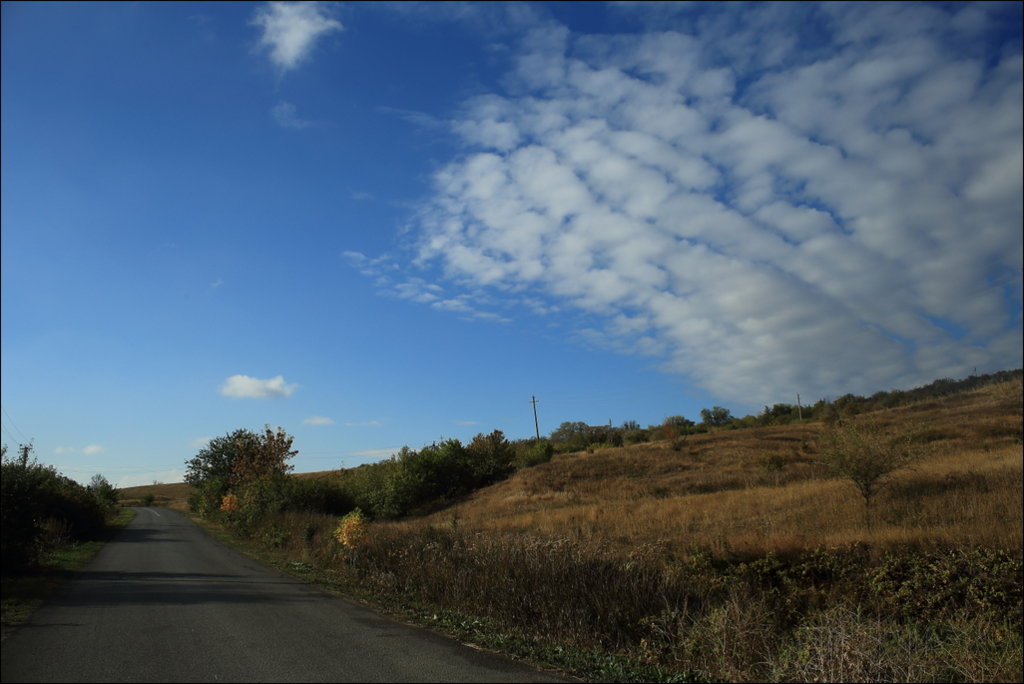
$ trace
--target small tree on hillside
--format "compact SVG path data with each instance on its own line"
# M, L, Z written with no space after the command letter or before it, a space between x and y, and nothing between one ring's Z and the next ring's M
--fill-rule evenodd
M488 435L478 434L466 448L471 459L474 478L474 487L482 487L505 478L513 472L515 468L514 464L515 452L512 446L505 437L502 431L495 430Z
M873 499L892 473L911 464L916 456L907 437L888 433L877 423L844 421L831 426L824 436L821 452L822 462L837 474L849 480L855 487L864 500L866 518L869 514Z
M665 417L661 427L661 436L665 439L672 439L689 433L691 428L695 425L693 421L687 419L680 415Z

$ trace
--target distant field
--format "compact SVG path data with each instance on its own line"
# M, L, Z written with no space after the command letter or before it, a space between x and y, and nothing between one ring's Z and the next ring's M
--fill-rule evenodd
M174 483L170 484L157 484L123 488L118 491L121 503L126 506L138 506L143 504L143 498L150 493L154 498L151 505L165 507L183 511L187 509L187 499L192 487L184 483Z

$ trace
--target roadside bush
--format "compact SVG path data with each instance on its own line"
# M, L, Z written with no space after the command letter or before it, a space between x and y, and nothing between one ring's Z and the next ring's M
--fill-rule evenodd
M228 477L211 477L193 484L188 500L190 510L205 518L213 517L219 509L224 497L228 492Z
M187 462L185 481L194 488L189 498L190 509L205 517L219 516L243 535L249 535L263 516L285 510L288 502L288 473L293 467L286 462L297 453L291 449L293 439L279 427L275 432L266 425L264 431L258 434L244 429L213 440L193 458ZM225 500L227 496L232 497L228 506Z
M118 504L118 492L102 474L96 474L92 478L88 487L89 491L93 494L101 508L106 509L110 509L114 507Z
M517 448L508 442L500 430L486 435L479 433L467 447L456 439L443 440L416 451L406 446L389 459L342 472L338 485L352 508L358 507L373 519L393 519L414 513L423 513L438 509L475 490L493 483L510 475L519 462Z
M295 512L321 513L327 515L344 515L356 507L353 498L338 481L326 478L290 478L285 482L284 493L284 510Z
M56 545L72 541L85 540L102 529L108 509L94 496L92 491L58 472L53 467L39 464L32 454L32 444L19 446L17 457L8 458L6 444L2 450L2 478L0 482L0 509L2 513L2 546L0 550L3 572L14 572L30 568L37 564L41 555Z
M389 459L376 463L364 465L342 472L339 485L355 505L375 519L394 519L403 514L408 497L406 490L406 483L402 476L402 467L397 455ZM410 450L404 446L400 454Z

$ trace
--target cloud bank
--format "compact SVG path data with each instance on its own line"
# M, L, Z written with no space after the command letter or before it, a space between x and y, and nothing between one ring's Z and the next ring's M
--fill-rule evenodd
M758 407L801 392L805 397L913 386L938 378L1015 367L1021 364L1022 204L1022 69L1018 16L1016 35L1002 35L1007 8L970 5L945 9L919 4L814 5L812 3L659 10L658 26L672 29L613 35L578 35L553 22L535 26L521 43L505 91L471 98L454 124L466 151L435 175L435 193L417 217L415 264L441 275L387 283L393 294L434 306L485 314L484 298L528 305L535 311L568 309L592 319L584 334L619 351L659 356L667 369L727 400ZM349 253L350 260L380 278L388 263ZM464 294L442 294L441 281Z
M263 380L245 375L234 375L227 379L219 391L222 395L234 398L278 398L291 396L297 388L298 384L290 384L285 382L284 378L280 375L270 379Z

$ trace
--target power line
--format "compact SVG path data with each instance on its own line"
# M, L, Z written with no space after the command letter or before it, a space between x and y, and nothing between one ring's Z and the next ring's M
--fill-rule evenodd
M15 428L15 429L22 437L25 440L24 443L28 443L32 441L25 436L23 432L18 428L16 424L10 416L8 412L4 408L0 407L0 409L7 418L9 424ZM12 436L9 431L8 434L13 438L13 434Z
M1 421L0 426L12 441L12 442L19 443L19 441L14 436Z

